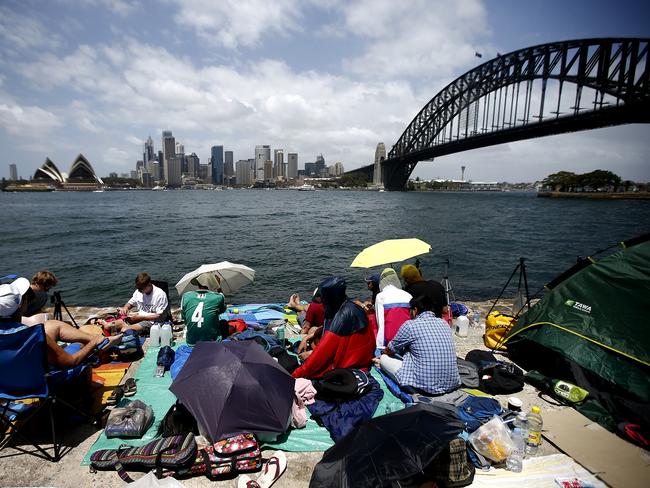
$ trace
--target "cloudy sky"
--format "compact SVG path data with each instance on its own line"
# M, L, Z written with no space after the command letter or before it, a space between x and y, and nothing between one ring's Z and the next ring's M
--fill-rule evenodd
M3 149L0 176L9 176L8 164L17 163L19 175L27 178L49 157L65 172L79 152L84 153L100 176L133 170L149 134L159 150L162 130L172 130L177 140L206 163L211 145L219 144L234 152L235 160L253 157L256 143L299 153L299 168L322 153L328 165L341 160L347 170L372 162L378 141L390 148L420 109L450 81L497 54L541 43L577 38L619 36L650 37L650 7L644 1L560 0L271 0L0 0L0 143ZM419 164L413 176L459 178L461 165L467 166L466 177L475 180L533 181L559 170L584 172L599 168L611 169L625 179L650 182L650 125L631 125L503 145L450 156Z

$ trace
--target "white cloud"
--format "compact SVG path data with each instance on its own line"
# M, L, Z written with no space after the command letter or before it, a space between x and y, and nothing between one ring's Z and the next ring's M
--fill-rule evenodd
M34 137L44 134L53 129L62 125L61 121L57 115L49 111L36 106L22 106L18 104L9 102L0 102L0 127L4 128L8 133L15 135L27 135Z
M419 0L396 2L389 0L364 0L344 5L343 10L346 26L351 33L367 38L370 44L362 55L345 60L345 67L352 72L365 76L414 77L424 78L434 76L447 78L451 75L458 75L457 68L473 62L476 40L487 31L486 11L479 0L462 0L451 3L444 0L429 1Z
M123 17L127 16L139 10L142 10L142 5L140 1L136 0L71 0L63 0L69 3L72 3L75 7L79 4L85 4L86 6L95 8L100 6L117 15Z
M61 40L60 36L52 32L38 16L27 16L13 11L9 8L5 6L0 6L0 35L2 50L14 55L33 49L48 50L57 48L60 44Z
M212 45L222 45L228 48L236 48L240 46L253 46L259 43L264 36L281 36L300 29L299 19L303 8L305 4L297 0L275 0L270 2L266 0L221 0L217 2L210 0L173 0L179 10L175 17L177 23L189 30L194 30L205 41Z
M122 170L126 168L135 168L134 156L131 152L127 151L122 148L113 147L109 147L101 154L103 155L102 160L106 166L114 168L116 167Z

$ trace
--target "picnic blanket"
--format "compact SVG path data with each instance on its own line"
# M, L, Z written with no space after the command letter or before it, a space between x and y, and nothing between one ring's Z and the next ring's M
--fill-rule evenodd
M142 445L155 438L161 420L172 405L176 400L175 396L169 390L172 380L168 371L163 378L154 378L158 348L149 348L134 377L137 385L137 392L135 396L122 400L118 406L122 405L128 400L139 399L153 408L155 417L154 422L142 438L125 440L116 438L107 439L103 432L91 447L82 461L81 465L88 465L91 453L100 449L113 449L125 444L136 446ZM262 445L262 449L269 449L296 452L323 452L334 444L327 430L319 425L314 420L309 419L305 428L301 429L293 429L282 435L276 442L267 442ZM384 394L374 415L375 417L405 407L400 399L392 394L388 389L378 373L374 371L370 373L379 382Z
M227 320L236 319L238 318L243 320L247 323L256 323L265 325L274 320L286 320L291 324L297 324L298 320L296 312L292 310L284 308L284 304L276 303L269 303L265 304L256 304L234 305L229 306L226 311Z
M101 412L113 390L121 381L130 366L131 362L112 362L104 364L92 369L93 399L92 413L97 413Z

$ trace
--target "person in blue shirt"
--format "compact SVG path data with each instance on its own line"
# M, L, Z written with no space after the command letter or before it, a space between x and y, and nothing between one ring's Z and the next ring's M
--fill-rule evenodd
M460 387L460 383L455 346L450 328L447 322L435 316L433 312L434 302L425 296L420 296L409 301L411 319L404 322L393 339L389 342L380 358L380 369L393 379L408 393L418 393L430 396L438 396L454 391ZM396 359L397 354L403 359Z

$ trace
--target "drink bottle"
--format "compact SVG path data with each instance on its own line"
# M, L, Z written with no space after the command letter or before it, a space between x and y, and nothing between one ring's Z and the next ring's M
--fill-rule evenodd
M527 415L526 420L528 428L528 434L525 452L529 455L535 455L541 443L541 433L543 425L543 420L541 414L541 410L539 406L535 405Z
M160 332L161 334L160 325L155 323L151 326L149 334L150 337L149 340L149 347L159 347L160 345Z
M169 324L163 324L161 328L160 329L160 346L162 347L167 346L171 346L172 336L172 332L171 325Z

